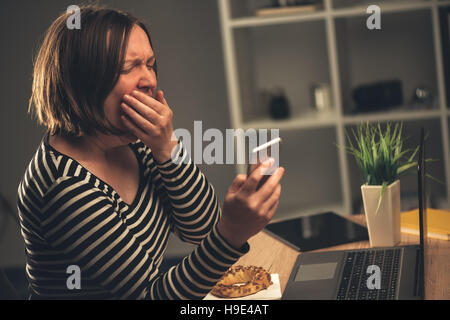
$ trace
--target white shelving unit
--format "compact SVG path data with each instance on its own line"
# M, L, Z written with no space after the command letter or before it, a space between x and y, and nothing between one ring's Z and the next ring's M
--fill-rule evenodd
M279 160L287 171L283 183L283 191L276 219L283 219L330 210L343 214L349 214L359 209L354 204L360 197L359 172L344 148L337 147L346 145L345 130L366 121L372 122L403 121L409 135L417 135L418 127L423 124L434 133L430 149L431 155L440 159L438 167L433 173L450 184L450 106L446 100L438 7L450 5L450 1L422 0L369 1L381 7L382 28L388 28L386 32L364 30L369 2L350 0L323 0L323 9L309 13L259 17L254 14L256 9L271 2L263 0L218 0L231 121L233 128L254 129L278 128L284 141ZM430 109L413 110L406 107L395 111L359 114L351 114L350 89L356 85L377 80L384 80L398 74L402 81L405 99L409 99L410 90L418 85L417 81L425 81L435 94L435 107ZM259 100L259 91L275 86L284 87L292 110L290 119L273 121ZM313 111L307 90L314 83L327 83L331 88L333 108L328 112ZM431 190L439 199L439 203L450 206L450 188L439 186ZM413 180L406 178L401 187L406 191L414 189ZM237 172L244 172L244 167L237 165ZM370 50L374 44L379 50ZM364 65L365 60L369 61L369 66Z

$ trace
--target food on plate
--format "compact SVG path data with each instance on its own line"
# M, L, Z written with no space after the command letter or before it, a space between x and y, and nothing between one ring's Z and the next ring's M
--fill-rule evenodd
M227 271L211 291L211 294L223 298L231 298L247 296L268 288L272 283L270 273L261 267L251 266L233 266Z

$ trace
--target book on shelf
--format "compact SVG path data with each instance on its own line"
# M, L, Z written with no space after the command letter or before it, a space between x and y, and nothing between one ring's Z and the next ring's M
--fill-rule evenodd
M316 3L318 4L311 4L291 6L275 7L268 7L260 8L256 10L256 16L262 16L283 15L303 13L311 13L323 9L323 5L320 3Z
M434 209L427 208L427 221L428 237L431 238L443 240L450 240L450 211ZM407 233L415 235L419 235L419 214L418 209L417 209L401 213L401 232Z

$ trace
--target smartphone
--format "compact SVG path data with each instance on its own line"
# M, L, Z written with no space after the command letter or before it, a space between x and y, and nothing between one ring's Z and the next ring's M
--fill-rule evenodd
M275 171L279 165L279 152L282 139L278 137L266 143L254 148L249 155L249 161L247 165L247 176L249 176L258 165L263 162L270 157L275 158L275 163L269 168L268 168L260 182L257 187L257 191Z

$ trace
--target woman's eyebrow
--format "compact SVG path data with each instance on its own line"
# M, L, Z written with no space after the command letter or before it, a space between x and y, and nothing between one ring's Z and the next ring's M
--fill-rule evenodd
M140 58L133 58L135 59L130 59L125 61L125 63L130 63L131 61L134 65L134 63L138 63L142 62L142 59ZM155 56L154 55L150 57L147 61L148 62L153 61L151 60L155 59Z

